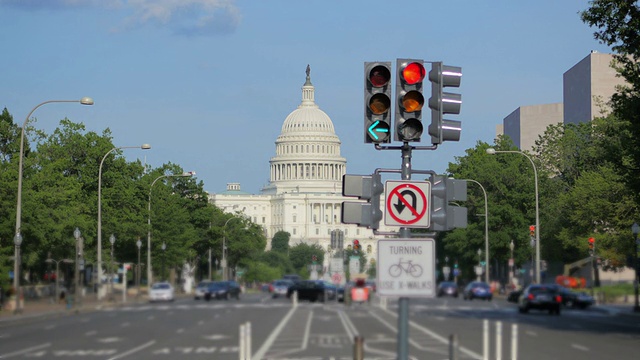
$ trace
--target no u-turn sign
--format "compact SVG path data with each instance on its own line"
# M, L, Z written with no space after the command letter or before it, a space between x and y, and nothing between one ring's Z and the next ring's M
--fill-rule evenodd
M390 180L385 182L385 225L390 226L398 226L420 228L430 228L430 209L431 185L429 182L395 181Z

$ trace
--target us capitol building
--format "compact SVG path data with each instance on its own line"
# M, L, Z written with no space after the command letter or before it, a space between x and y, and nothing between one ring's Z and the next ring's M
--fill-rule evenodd
M227 213L242 213L255 223L262 226L269 242L278 231L285 231L291 234L290 247L300 243L320 244L328 253L332 230L342 230L344 235L344 247L351 246L353 239L358 239L368 259L375 258L377 249L372 230L354 225L341 223L341 205L343 201L356 199L342 197L342 177L346 172L346 159L341 156L340 149L341 142L335 131L331 119L314 101L314 87L311 82L309 65L305 82L302 88L302 103L287 116L283 123L280 135L276 139L276 154L270 160L270 182L262 188L258 196L241 191L240 183L228 183L226 191L219 193L209 193L209 201ZM384 230L382 222L380 230ZM266 247L270 250L270 242Z

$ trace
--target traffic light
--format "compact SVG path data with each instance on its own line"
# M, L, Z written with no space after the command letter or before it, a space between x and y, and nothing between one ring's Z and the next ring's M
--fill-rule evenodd
M529 226L530 236L531 238L535 238L535 234L536 228L535 230L535 225L531 225Z
M364 85L365 89L364 97L365 107L365 119L364 123L365 139L365 143L386 143L390 142L391 96L391 62L365 62L365 81Z
M352 248L355 254L359 254L360 250L361 250L361 246L359 240L355 239L354 241L353 239L353 246Z
M460 67L443 65L442 62L432 62L432 69L429 73L429 79L432 84L432 95L428 102L431 109L432 120L428 130L433 145L440 144L445 141L459 141L461 130L461 121L447 120L443 119L443 114L459 114L462 102L460 94L444 92L442 88L449 87L460 87L462 72Z
M594 251L595 239L594 237L590 237L588 240L589 248L590 253L593 254Z
M458 180L440 175L433 175L430 177L431 189L430 221L431 225L430 229L434 231L447 231L456 228L465 228L467 225L467 207L452 206L448 203L452 201L467 201L467 182L463 180Z
M424 60L410 59L397 59L396 74L396 99L395 124L395 135L394 139L397 141L410 142L410 141L419 142L423 132L422 117L422 110L425 100L423 94L423 81L426 75L426 71L423 64Z
M368 202L352 202L346 201L342 203L341 214L341 222L345 224L356 224L367 227L371 229L378 229L382 216L382 212L380 208L380 199L381 195L384 191L384 186L381 181L381 176L377 173L370 175L351 175L347 174L343 175L342 196L352 196L364 200L368 200Z

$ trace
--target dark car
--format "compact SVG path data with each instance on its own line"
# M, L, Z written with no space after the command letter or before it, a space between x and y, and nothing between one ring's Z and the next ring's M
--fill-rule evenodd
M559 291L562 298L562 305L569 307L583 309L595 304L595 299L591 296L584 292L576 292L571 290L564 287L559 287Z
M273 298L277 298L279 296L286 296L288 289L295 283L291 280L282 279L280 280L276 280L272 282L269 286L269 291L272 295Z
M557 285L532 284L525 288L519 299L518 305L520 313L526 313L531 309L535 309L544 311L548 311L550 315L555 314L560 315L560 309L562 302L562 296Z
M204 299L208 301L213 298L218 299L224 299L228 300L233 297L239 300L240 298L241 289L239 285L234 281L214 281L209 284L204 294Z
M519 298L522 293L522 289L520 290L514 290L510 292L507 296L507 301L510 302L514 303L518 303Z
M287 298L291 298L294 292L297 292L297 298L300 300L308 300L312 302L318 301L332 300L336 300L337 291L337 287L330 283L319 280L305 280L303 281L299 281L293 284L287 291Z
M487 283L479 281L475 281L468 284L463 291L463 299L466 300L481 299L491 301L492 299L492 294L490 286Z
M447 296L451 296L457 298L459 294L458 293L458 288L457 283L444 281L439 284L438 283L437 292L437 297Z

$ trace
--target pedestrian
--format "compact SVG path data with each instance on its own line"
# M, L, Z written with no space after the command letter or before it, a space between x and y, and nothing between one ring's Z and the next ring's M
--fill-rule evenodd
M64 290L63 289L60 293L59 298L59 303L64 303L65 298L66 294Z

